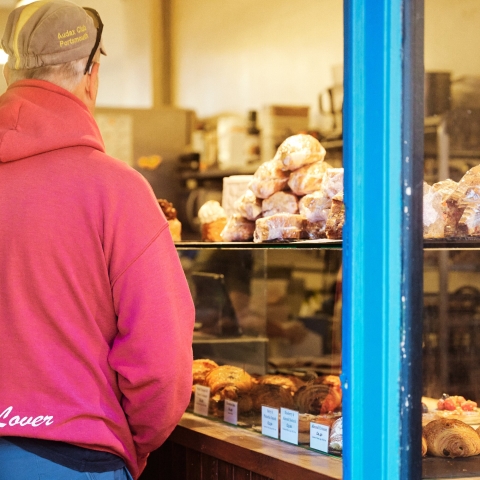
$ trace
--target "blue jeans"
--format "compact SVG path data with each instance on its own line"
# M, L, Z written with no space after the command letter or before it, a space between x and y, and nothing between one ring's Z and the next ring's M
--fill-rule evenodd
M111 472L99 473L79 472L57 464L51 461L28 452L5 440L0 437L0 480L133 480L129 472L124 468Z

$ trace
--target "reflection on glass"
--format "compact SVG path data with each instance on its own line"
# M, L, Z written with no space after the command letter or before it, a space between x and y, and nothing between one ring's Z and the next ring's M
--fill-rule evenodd
M285 408L299 413L298 441L303 446L315 448L310 442L310 422L330 428L341 418L341 392L339 376L341 368L341 250L290 249L218 249L180 250L179 254L191 288L196 308L196 325L193 347L196 364L194 368L194 384L210 387L209 416L224 418L226 401L234 401L238 414L238 425L262 432L262 406L278 409ZM328 453L339 455L341 451L341 435ZM194 410L195 393L189 408Z

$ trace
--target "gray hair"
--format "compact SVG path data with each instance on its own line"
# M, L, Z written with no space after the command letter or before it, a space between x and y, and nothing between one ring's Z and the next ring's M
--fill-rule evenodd
M9 69L9 85L16 81L26 79L35 79L48 81L72 92L81 81L83 77L87 61L87 58L81 59L62 64L45 66L28 69L21 69L19 70Z

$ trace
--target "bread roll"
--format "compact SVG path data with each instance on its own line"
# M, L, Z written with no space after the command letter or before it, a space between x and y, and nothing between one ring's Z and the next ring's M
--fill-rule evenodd
M480 438L477 432L469 425L461 421L453 419L438 419L430 422L422 428L423 430L427 444L427 452L431 455L441 457L448 457L452 458L459 457L468 457L480 454Z
M328 239L342 239L344 222L345 222L345 208L343 200L343 192L335 196L332 200L332 204L326 224L326 235Z
M303 237L304 233L306 219L300 215L296 214L280 213L269 217L257 219L254 235L254 242L258 243L260 242L272 240L282 240L299 239Z
M326 169L333 168L326 162L320 161L302 167L291 173L288 183L288 185L292 192L299 196L309 194L314 192L320 190Z
M238 214L235 214L228 218L227 222L220 234L221 239L225 242L248 241L252 241L255 228L255 222L247 220Z
M252 180L249 185L249 188L254 194L258 198L264 199L269 197L276 192L284 189L287 184L289 177L289 173L282 170L282 163L275 159L265 162L259 166L254 175Z
M287 138L279 147L274 158L282 163L282 169L284 170L293 171L305 165L317 162L323 161L326 153L325 149L317 139L310 135L306 134L297 134Z
M248 189L240 198L235 201L234 206L234 212L249 220L253 221L260 217L262 213L262 204L261 199L256 197L252 190Z
M296 195L282 191L275 193L271 196L263 200L262 205L262 213L263 217L271 216L280 213L287 213L294 214L298 213L298 199Z

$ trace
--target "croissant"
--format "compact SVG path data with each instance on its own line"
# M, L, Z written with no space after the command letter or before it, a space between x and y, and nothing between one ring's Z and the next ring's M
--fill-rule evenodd
M255 381L244 369L229 365L225 365L212 369L206 376L205 381L210 390L212 396L218 395L219 401L227 398L231 400L236 400L239 394L249 391L255 383Z
M206 385L206 381L205 378L208 373L213 369L218 367L217 363L211 360L207 359L197 359L193 361L193 385L197 384Z
M454 458L457 457L467 457L476 455L480 453L480 438L477 432L469 425L459 420L442 418L432 421L426 425L423 430L427 445L427 452L433 456Z
M322 383L330 386L330 390L322 404L320 413L328 413L332 412L336 410L341 406L342 396L342 392L340 379L338 376L330 375L323 379Z
M300 413L309 413L317 415L321 413L323 403L330 391L330 387L328 385L315 383L312 382L300 388L295 394L294 399L296 405Z
M294 402L291 393L280 385L268 384L258 384L252 390L251 395L253 402L253 410L260 411L263 404L272 408L281 408L294 409Z
M422 434L421 444L422 452L422 457L426 456L427 452L427 442L424 434Z
M300 379L292 375L266 375L259 377L258 382L261 384L266 384L277 385L282 387L288 391L293 395L305 383Z

